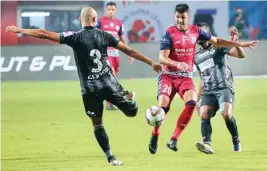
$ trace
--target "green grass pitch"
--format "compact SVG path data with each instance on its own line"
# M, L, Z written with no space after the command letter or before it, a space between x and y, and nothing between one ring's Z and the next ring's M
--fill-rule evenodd
M139 79L137 80L120 80L125 88L136 91L139 106L139 115L134 118L127 118L120 111L104 112L104 124L109 136L113 153L124 162L124 166L117 168L109 166L95 139L90 121L85 114L82 103L78 81L52 82L2 82L2 171L99 171L106 170L111 171L115 170L128 171L222 171L267 171L267 79L235 80L236 101L233 113L236 117L242 143L242 153L233 153L231 139L223 120L219 113L212 119L213 131L213 146L215 151L215 155L206 155L196 151L195 142L201 140L200 127L200 120L196 111L191 122L185 130L179 140L179 150L176 154L165 147L172 133L178 116L183 108L183 102L177 97L173 102L172 108L162 128L157 155L151 155L148 151L148 144L152 129L145 123L144 112L146 108L157 103L155 96L157 91L156 79Z

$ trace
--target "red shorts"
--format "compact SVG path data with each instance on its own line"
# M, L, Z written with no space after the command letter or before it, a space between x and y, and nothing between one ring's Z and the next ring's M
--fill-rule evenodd
M107 59L107 60L113 71L118 72L119 72L120 58L121 57L112 57L108 56Z
M182 99L185 92L189 90L195 90L195 86L193 81L192 78L188 77L183 77L167 75L162 75L159 77L158 86L158 96L161 95L165 95L169 97L171 102L174 97L176 93L178 93Z

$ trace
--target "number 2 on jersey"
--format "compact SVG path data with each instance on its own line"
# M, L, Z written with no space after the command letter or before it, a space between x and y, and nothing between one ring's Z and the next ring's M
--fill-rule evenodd
M100 72L102 70L103 66L102 62L101 61L101 54L99 50L98 49L94 49L90 51L90 55L91 57L95 57L96 58L92 61L97 65L97 67L92 69L91 71L94 73Z
M164 85L163 88L162 92L165 93L167 93L169 96L171 93L171 87L167 86L169 85Z

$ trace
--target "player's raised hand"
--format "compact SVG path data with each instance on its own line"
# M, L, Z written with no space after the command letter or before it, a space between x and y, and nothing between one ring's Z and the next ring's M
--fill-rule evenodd
M231 28L230 33L230 40L233 41L238 41L239 35L238 30L235 28Z
M7 26L6 28L6 32L20 33L20 29L21 30L19 27L13 26Z
M162 69L162 65L158 63L152 63L152 66L153 70L159 73Z

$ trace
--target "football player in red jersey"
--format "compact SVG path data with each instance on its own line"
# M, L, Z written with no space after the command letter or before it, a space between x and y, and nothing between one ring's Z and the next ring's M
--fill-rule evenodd
M178 151L177 144L177 140L184 129L190 121L196 106L197 100L197 95L194 84L192 79L195 51L197 41L208 41L215 46L220 47L252 47L258 45L258 41L241 42L231 41L215 37L207 33L196 25L189 25L189 6L186 4L178 4L175 8L175 24L167 29L161 40L160 47L160 53L159 57L160 63L164 65L164 69L159 77L158 84L158 105L165 111L166 115L170 109L170 105L176 93L178 93L185 104L185 106L178 118L176 126L172 136L167 144L168 148L174 151ZM157 151L157 147L160 127L153 127L152 136L149 145L149 150L151 154L155 154Z
M122 23L119 19L115 18L116 10L117 12L117 7L115 2L108 2L106 5L106 16L101 17L98 21L96 27L111 34L116 38L123 42L124 43L126 43L124 35L124 27ZM112 47L109 47L108 50L108 55L107 59L112 69L115 76L118 76L119 70L120 61L119 52L118 50ZM114 110L116 109L111 103L107 102L106 110ZM133 62L134 58L129 57L131 65ZM134 92L127 92L127 94L131 94L134 95Z

